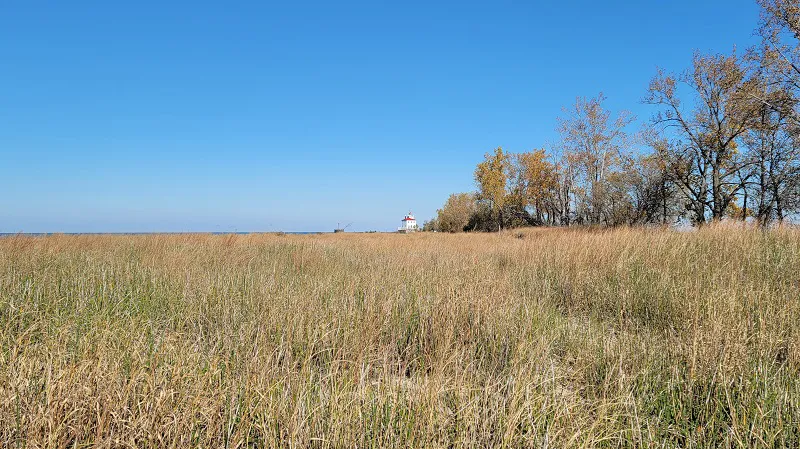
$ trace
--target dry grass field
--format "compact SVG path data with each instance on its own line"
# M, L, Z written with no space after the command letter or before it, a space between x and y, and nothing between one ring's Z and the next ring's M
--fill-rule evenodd
M696 232L627 229L603 231L541 229L487 234L444 234L66 236L0 238L0 447L427 447L799 447L800 438L800 231L709 227Z

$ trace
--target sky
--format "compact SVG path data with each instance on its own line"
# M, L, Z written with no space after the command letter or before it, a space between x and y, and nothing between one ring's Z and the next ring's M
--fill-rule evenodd
M473 170L484 154L499 146L514 153L553 145L558 139L557 118L575 98L605 94L610 111L628 110L645 123L655 111L640 102L658 66L672 72L689 68L693 52L728 52L754 44L759 11L754 0L557 1L342 2L69 1L6 0L0 4L0 232L331 231L339 222L354 231L395 230L406 212L413 211L421 222L434 216L450 193L474 190Z

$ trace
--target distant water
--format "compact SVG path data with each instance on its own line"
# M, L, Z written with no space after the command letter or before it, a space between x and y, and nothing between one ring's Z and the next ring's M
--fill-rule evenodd
M228 235L229 234L243 235L258 234L285 234L302 235L325 234L333 232L316 232L310 231L302 232L280 231L233 232L205 232L199 231L197 232L84 232L67 232L33 233L21 232L17 233L5 232L0 232L0 237L17 236L15 235L34 236L69 235L174 235L197 234Z

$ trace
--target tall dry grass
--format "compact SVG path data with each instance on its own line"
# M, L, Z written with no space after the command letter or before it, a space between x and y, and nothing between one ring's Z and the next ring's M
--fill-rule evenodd
M342 235L296 236L255 235L99 236L10 237L0 239L0 445L7 447L783 447L800 446L800 232L792 230L761 231L718 227L691 233L646 230L582 231L545 229L491 234Z

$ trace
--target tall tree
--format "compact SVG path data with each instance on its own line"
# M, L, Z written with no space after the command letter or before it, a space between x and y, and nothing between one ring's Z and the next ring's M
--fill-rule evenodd
M541 149L511 155L510 176L510 200L522 208L531 210L534 223L541 224L546 221L551 222L553 213L552 206L552 199L557 180L554 165L549 161L545 149Z
M565 116L559 118L559 129L566 165L576 168L577 185L572 189L577 198L576 205L579 220L591 223L600 223L604 220L608 223L609 189L609 175L621 167L622 155L627 139L626 128L634 119L627 111L623 111L615 117L601 105L606 98L602 93L597 98L577 98L573 106L564 110Z
M753 203L752 214L762 226L767 226L774 218L781 222L789 211L793 211L797 202L800 185L800 142L798 142L792 117L797 101L789 92L769 86L760 96L769 100L761 105L757 119L744 138L748 148L747 156L751 162L749 181L744 193L746 198L752 199ZM748 203L745 199L744 206L746 212Z
M771 85L779 85L787 91L793 92L795 96L800 96L800 3L796 0L758 0L761 10L761 16L759 32L762 38L762 46L755 52L763 70L763 75ZM783 105L779 103L773 103L774 97L762 95L757 97L761 102L774 109L780 109ZM800 115L795 104L787 117L794 127L800 125Z
M573 204L575 195L575 178L578 170L574 162L566 155L562 153L560 158L556 164L554 170L555 178L555 185L550 207L553 211L552 224L557 224L563 226L569 226L575 221L575 217Z
M502 229L503 223L503 208L505 207L507 196L506 186L508 177L509 163L509 155L503 151L502 147L497 147L492 155L489 153L485 154L484 161L478 164L474 174L475 180L478 187L478 200L488 203L492 216L496 219L498 230Z
M736 55L708 55L695 54L692 69L678 76L669 75L660 70L650 84L645 102L660 106L661 110L653 118L653 123L675 131L675 138L668 147L673 151L669 156L672 177L688 200L687 206L695 223L706 222L708 212L712 220L719 220L724 216L729 205L744 186L744 181L738 178L746 162L740 156L738 141L750 127L758 109L754 94L757 90L758 81L749 76L742 67ZM688 111L684 110L682 102L678 95L679 82L688 87L693 96L694 106Z
M750 51L751 59L755 63L764 86L755 96L763 106L758 115L758 121L748 136L751 157L754 162L753 179L748 186L752 191L753 205L753 214L763 226L775 219L782 222L786 215L800 209L800 104L800 16L800 4L795 0L758 0L761 10L759 33L762 38L761 46Z
M653 224L667 225L672 223L682 214L683 206L675 185L672 181L668 166L666 142L662 140L650 142L654 150L652 153L639 155L631 162L628 169L631 188L632 203L635 211L632 223Z

